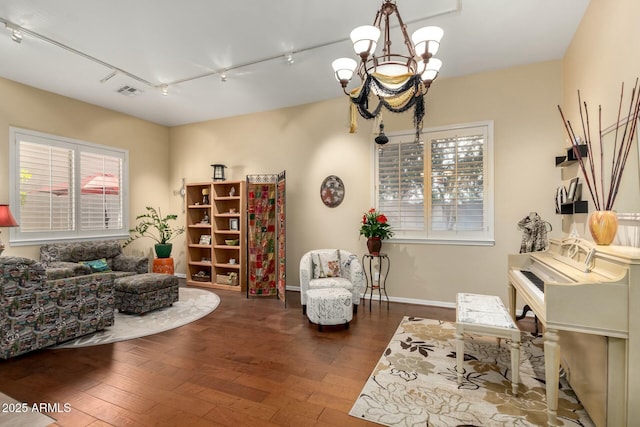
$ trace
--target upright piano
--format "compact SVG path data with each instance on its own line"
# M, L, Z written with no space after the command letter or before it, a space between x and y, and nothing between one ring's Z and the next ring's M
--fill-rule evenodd
M559 240L551 239L547 251L508 255L508 289L510 312L515 319L516 302L527 303L544 327L544 349L548 419L548 425L558 425L557 414L559 373L561 365L572 388L597 427L637 426L640 419L640 249L616 246L596 246L583 239L570 238Z

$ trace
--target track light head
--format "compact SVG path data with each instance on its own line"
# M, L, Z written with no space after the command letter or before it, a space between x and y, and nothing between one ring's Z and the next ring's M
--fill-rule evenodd
M19 27L6 23L5 25L7 29L8 30L12 32L11 38L14 42L19 43L21 43L22 39L22 32Z

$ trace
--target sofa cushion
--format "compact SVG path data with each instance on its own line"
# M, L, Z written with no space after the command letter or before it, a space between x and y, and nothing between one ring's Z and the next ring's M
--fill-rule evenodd
M48 266L50 263L58 261L77 262L104 258L108 260L117 256L122 253L121 242L114 240L99 240L97 241L72 242L45 244L40 247L40 260Z

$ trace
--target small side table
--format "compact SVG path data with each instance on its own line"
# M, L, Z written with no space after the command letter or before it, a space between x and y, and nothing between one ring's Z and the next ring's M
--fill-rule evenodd
M374 289L377 289L379 294L379 301L382 302L382 293L383 291L387 302L387 308L389 308L389 299L386 290L386 281L390 267L390 259L386 253L379 253L378 255L368 254L363 255L362 262L366 283L366 287L363 296L366 295L368 289L371 288L370 295L370 311L371 309L371 302L373 298L373 293ZM376 258L378 261L379 268L377 280L373 273L373 262Z
M172 257L167 258L154 258L153 263L153 267L152 271L155 273L169 274L172 275L174 274L174 261Z

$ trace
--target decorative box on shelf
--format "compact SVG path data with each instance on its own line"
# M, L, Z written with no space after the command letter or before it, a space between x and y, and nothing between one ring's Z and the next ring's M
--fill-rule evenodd
M237 278L237 274L235 273L230 273L229 275L217 274L216 277L216 282L220 284L235 286L238 284Z
M198 272L200 273L195 274L192 276L192 280L199 282L210 282L211 278L209 274L203 271Z

